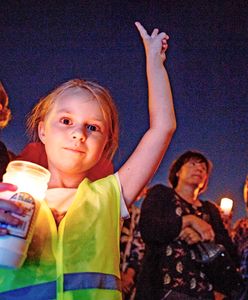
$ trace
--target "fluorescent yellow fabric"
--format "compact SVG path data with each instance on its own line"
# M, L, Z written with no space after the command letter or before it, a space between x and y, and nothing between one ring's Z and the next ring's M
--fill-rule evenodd
M112 281L119 283L119 253L120 191L118 183L114 175L92 182L86 179L81 183L71 206L57 229L50 210L45 203L41 207L34 236L29 250L28 257L23 267L17 270L0 269L0 299L20 299L20 293L25 293L25 299L59 299L114 300L121 299L121 292L112 287ZM21 289L13 294L6 291ZM37 287L38 294L32 287ZM56 286L57 292L52 291Z

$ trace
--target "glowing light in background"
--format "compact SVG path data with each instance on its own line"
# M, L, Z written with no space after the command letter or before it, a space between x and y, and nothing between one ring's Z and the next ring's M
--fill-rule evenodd
M220 204L221 210L223 211L224 215L230 215L232 211L233 205L233 200L229 198L222 198Z

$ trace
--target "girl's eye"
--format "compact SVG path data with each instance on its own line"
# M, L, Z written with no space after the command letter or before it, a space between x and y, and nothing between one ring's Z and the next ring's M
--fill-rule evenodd
M71 120L67 118L64 118L60 121L64 124L67 125L71 125L72 124Z
M97 131L97 126L93 125L87 125L86 128L90 131Z

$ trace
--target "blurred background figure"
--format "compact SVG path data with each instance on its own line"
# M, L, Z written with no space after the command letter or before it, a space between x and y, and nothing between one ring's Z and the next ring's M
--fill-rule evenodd
M208 277L205 272L202 264L196 261L197 245L202 242L213 242L224 245L230 256L234 259L236 264L239 264L238 256L235 247L228 233L223 224L219 210L215 204L209 201L205 201L201 200L200 195L206 190L212 166L211 162L201 153L194 151L187 151L180 156L172 163L169 174L169 180L173 188L160 184L156 185L149 190L141 208L140 227L142 237L145 243L145 254L138 279L136 296L135 300L160 300L164 299L171 300L193 300L202 299L206 300L215 299L215 296L213 283L216 275L219 279L220 274L212 274ZM226 294L232 294L231 288L228 285Z
M1 130L7 126L11 118L11 111L8 105L9 101L8 96L3 86L2 82L0 82L0 130ZM14 159L14 154L10 151L8 151L5 145L1 140L0 143L0 181L2 181L2 177L10 160Z
M141 235L139 228L140 210L144 197L146 196L147 188L145 187L138 196L136 200L130 208L129 211L130 217L129 219L125 219L123 225L121 233L120 244L120 256L121 260L120 267L121 272L122 288L123 300L133 300L135 296L136 290L136 283L137 277L139 273L144 253L145 246L143 241Z
M233 210L233 200L229 198L222 198L220 202L220 207L219 205L222 220L223 220L224 225L228 232L231 237L232 228L232 224Z
M232 233L234 242L237 246L240 256L241 256L240 271L245 282L246 286L244 293L240 299L244 300L248 300L248 176L247 174L243 190L244 192L244 200L246 208L246 217L240 219L235 222L237 223L234 224Z

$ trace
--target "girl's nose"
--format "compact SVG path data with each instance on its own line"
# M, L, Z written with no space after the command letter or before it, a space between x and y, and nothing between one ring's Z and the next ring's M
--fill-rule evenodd
M82 127L78 128L80 127L76 128L75 128L72 133L72 138L75 140L85 141L86 137L86 132Z

